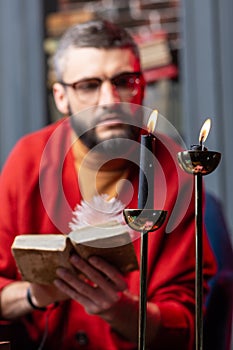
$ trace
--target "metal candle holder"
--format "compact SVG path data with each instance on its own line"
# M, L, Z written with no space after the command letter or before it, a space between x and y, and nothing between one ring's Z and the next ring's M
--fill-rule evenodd
M164 222L166 218L167 212L162 210L144 209L125 209L123 212L125 220L128 226L132 229L136 231L141 232L141 250L140 273L140 288L139 311L139 325L138 340L139 350L145 350L145 341L146 319L146 312L147 290L147 261L148 239L148 232L150 232L158 230Z
M199 146L195 146L194 149L178 153L178 161L181 168L186 172L194 175L195 179L195 227L196 249L196 260L195 271L196 275L195 282L195 302L196 300L195 315L196 350L203 350L203 314L202 310L203 296L203 236L202 232L203 228L202 207L202 176L212 173L217 167L221 159L221 155L219 152L209 151L201 145Z

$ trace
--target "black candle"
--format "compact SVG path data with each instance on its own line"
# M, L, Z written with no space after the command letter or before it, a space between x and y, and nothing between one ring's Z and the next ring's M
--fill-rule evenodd
M154 209L154 166L155 154L154 156L155 150L155 136L151 133L154 131L157 119L157 111L154 111L151 115L147 126L148 128L148 134L141 136L140 161L139 183L138 200L138 209Z

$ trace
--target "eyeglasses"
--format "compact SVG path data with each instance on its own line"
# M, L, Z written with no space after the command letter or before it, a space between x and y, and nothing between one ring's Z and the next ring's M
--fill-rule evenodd
M140 88L142 81L142 76L141 72L125 72L110 78L101 79L99 78L93 78L85 79L72 83L66 83L60 80L60 84L73 88L80 102L96 103L99 99L100 89L104 81L109 81L116 90L121 100L126 102L131 100L138 92Z

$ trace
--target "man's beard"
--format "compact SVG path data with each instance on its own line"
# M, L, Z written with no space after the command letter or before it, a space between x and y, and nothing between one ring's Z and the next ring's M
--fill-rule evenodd
M115 104L107 106L100 107L95 115L91 114L91 110L85 110L77 115L73 115L70 117L71 125L77 135L84 145L90 149L96 148L94 149L100 153L106 153L115 157L125 155L132 147L132 141L138 141L140 133L142 116L136 111L134 117L129 110L122 108L120 104ZM99 137L97 130L99 124L104 120L108 119L112 115L117 116L117 118L123 126L115 132L113 127L112 137ZM109 132L111 130L109 126Z

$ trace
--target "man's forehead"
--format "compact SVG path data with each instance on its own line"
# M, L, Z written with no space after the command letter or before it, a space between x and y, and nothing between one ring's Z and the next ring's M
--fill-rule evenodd
M114 74L119 71L135 70L139 70L139 62L133 53L131 49L127 48L113 48L109 49L97 48L90 47L80 48L70 47L67 52L63 58L63 66L64 78L68 75L68 79L78 80L79 79L86 75L90 77L97 76L100 74L105 74L105 71L109 75Z
M136 60L137 59L133 52L130 48L112 48L104 49L106 48L84 47L79 48L72 46L67 49L67 50L64 56L68 61L81 61L85 60L86 63L90 62L95 63L93 60L94 57L100 57L100 56L104 58L109 56L109 57L118 59L118 57L121 57L123 62L124 62L124 58L128 59L132 59Z

